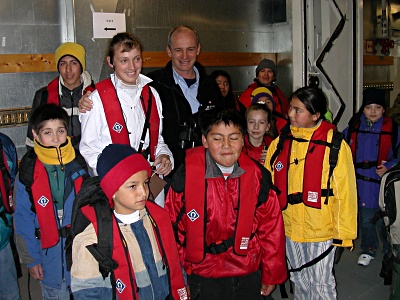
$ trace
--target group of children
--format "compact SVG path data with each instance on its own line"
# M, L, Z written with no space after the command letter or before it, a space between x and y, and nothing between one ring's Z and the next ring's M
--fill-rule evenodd
M377 208L373 198L380 176L397 162L394 158L396 147L387 147L386 131L392 130L392 122L383 116L385 105L377 91L365 91L363 105L343 137L325 118L328 102L320 89L307 87L295 91L289 99L288 119L276 110L274 97L268 87L253 88L244 126L239 109L217 109L204 111L200 118L202 146L187 150L185 163L177 168L165 200L165 210L149 200L150 182L155 172L167 176L173 167L173 158L162 139L162 123L152 124L156 131L148 128L147 120L139 117L152 104L155 116L161 117L158 95L154 88L148 88L146 95L136 92L136 85L147 88L147 77L141 75L141 46L132 35L122 34L112 39L107 60L116 73L100 84L89 98L94 101L93 110L81 116L83 158L68 136L69 117L63 108L54 104L41 105L32 113L30 120L34 147L22 159L16 184L14 221L16 241L20 257L34 279L40 280L44 299L69 299L72 292L74 299L258 299L271 294L275 287L286 280L288 270L295 287L295 299L337 298L333 266L336 247L352 247L357 234L357 210L361 211L359 224L363 224ZM378 248L370 227L361 227L362 253L358 264L368 265ZM118 110L111 110L112 101L122 103ZM265 61L257 71L273 66ZM372 187L363 187L359 180L367 182ZM134 108L126 101L135 98ZM143 155L142 147L151 149ZM150 122L155 120L149 111ZM118 136L112 130L123 134Z

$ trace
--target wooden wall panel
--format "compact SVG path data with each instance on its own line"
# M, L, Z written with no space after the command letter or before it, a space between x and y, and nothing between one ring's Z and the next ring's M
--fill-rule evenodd
M0 54L0 73L15 73L38 72L53 72L57 70L54 60L54 54ZM197 60L204 66L219 66L223 67L232 66L255 66L264 58L268 58L276 62L276 53L254 53L232 52L201 52ZM166 52L143 52L143 66L149 68L160 68L165 66L165 65L170 59Z

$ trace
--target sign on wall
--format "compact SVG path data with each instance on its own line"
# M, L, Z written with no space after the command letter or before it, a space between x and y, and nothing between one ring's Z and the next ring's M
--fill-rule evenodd
M117 33L126 31L126 27L125 14L123 13L105 13L93 12L93 38L111 38Z

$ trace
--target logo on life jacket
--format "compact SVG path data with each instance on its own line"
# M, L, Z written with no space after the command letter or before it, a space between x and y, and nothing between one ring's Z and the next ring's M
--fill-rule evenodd
M187 213L188 218L193 222L200 217L199 216L199 215L195 209L193 209Z
M38 204L42 206L42 207L46 207L46 206L49 202L49 198L48 200L45 196L41 196L38 201Z
M283 163L282 165L281 161L278 161L275 166L275 170L278 172L284 168Z
M122 131L123 127L122 125L117 122L113 125L113 130L117 132L118 133L120 133Z
M116 288L119 293L122 293L126 286L125 285L120 279L117 279L116 284Z

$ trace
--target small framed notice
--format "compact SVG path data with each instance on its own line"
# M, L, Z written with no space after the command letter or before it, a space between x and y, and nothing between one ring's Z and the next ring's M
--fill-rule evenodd
M120 32L126 32L126 22L124 13L103 13L93 12L93 38L112 38L116 34Z

